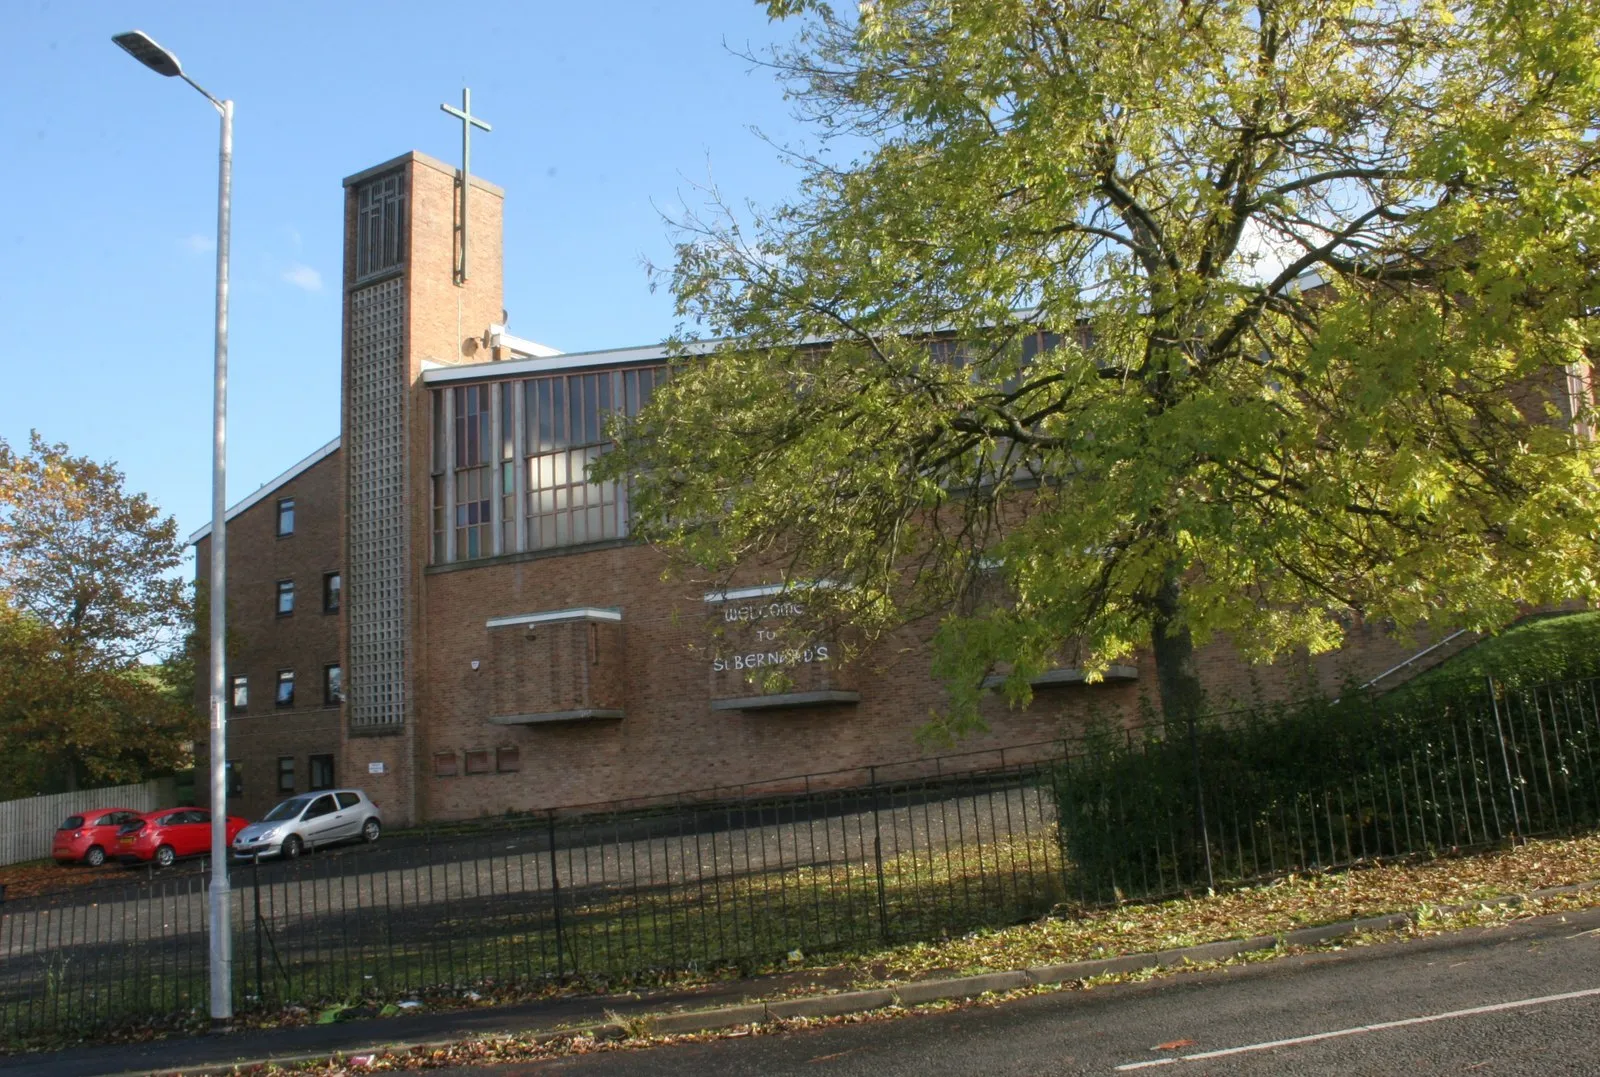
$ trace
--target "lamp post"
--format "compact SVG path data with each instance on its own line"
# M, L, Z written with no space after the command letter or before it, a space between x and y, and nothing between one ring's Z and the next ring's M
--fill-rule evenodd
M228 339L228 283L231 218L231 172L233 101L217 99L183 72L177 58L140 30L115 35L112 40L148 68L165 77L179 77L204 96L221 114L215 314L212 503L210 589L210 699L211 881L209 889L209 927L210 1013L213 1027L224 1026L232 1020L231 968L232 958L228 868L226 782L225 556L226 384Z

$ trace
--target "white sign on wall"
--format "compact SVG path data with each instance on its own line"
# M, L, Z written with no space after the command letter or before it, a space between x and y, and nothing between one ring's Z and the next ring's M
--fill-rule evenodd
M374 775L381 775L385 773L385 763L381 761L375 761L368 764L368 773Z

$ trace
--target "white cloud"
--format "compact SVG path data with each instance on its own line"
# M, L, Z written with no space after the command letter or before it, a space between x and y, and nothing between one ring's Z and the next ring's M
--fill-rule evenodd
M209 253L215 251L215 240L211 236L199 234L192 234L183 238L180 242L183 247L191 253L200 254Z
M320 273L312 267L297 263L292 265L282 274L282 278L285 282L309 292L321 291L322 286L322 279Z

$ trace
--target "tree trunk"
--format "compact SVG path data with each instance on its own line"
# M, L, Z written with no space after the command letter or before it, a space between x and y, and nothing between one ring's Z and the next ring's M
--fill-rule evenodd
M1179 608L1181 588L1175 568L1169 568L1165 579L1153 599L1152 638L1159 700L1165 720L1170 723L1192 724L1202 706L1202 688L1194 666L1192 637L1186 624L1181 621Z
M1152 636L1158 692L1167 728L1182 727L1187 735L1192 771L1193 846L1208 888L1214 890L1215 883L1204 801L1204 788L1196 725L1203 703L1203 690L1195 668L1192 634L1180 616L1181 586L1176 566L1170 567L1153 601Z

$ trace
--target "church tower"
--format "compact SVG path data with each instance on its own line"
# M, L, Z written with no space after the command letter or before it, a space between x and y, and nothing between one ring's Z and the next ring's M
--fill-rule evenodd
M341 735L341 782L362 786L383 808L391 826L418 820L417 757L421 665L416 657L427 644L427 613L422 582L433 524L430 488L431 416L422 370L489 358L483 339L489 326L503 321L502 254L503 190L473 176L463 192L461 170L413 151L345 179L342 435L346 507L341 557L345 570L343 666L346 672L346 723Z

